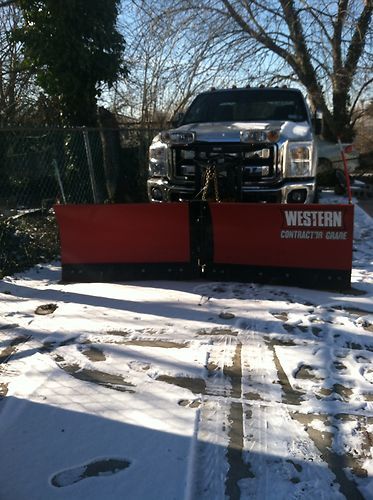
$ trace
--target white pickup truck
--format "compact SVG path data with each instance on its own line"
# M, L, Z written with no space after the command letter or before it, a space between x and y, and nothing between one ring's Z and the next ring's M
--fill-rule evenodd
M219 201L263 202L274 203L313 203L316 197L316 186L317 150L311 115L301 90L287 88L235 88L222 90L213 90L199 94L174 128L158 134L150 145L149 156L148 196L150 201L180 201L196 199L212 199Z

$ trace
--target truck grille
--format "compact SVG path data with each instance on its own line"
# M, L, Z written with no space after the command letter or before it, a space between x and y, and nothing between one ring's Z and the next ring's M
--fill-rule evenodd
M277 145L272 144L214 143L195 143L190 146L172 147L169 151L169 160L172 170L172 178L176 183L192 185L198 185L204 168L210 165L214 165L218 173L219 183L223 185L225 178L234 178L236 189L245 186L271 184L280 178L280 172L278 168L278 150Z

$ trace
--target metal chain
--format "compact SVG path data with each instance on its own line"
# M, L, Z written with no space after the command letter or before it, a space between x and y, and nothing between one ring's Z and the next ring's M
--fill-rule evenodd
M209 165L206 169L204 176L204 185L202 189L202 200L206 202L208 191L209 186L210 184L212 180L214 184L215 198L215 202L219 202L218 180L217 175L217 170L215 165Z

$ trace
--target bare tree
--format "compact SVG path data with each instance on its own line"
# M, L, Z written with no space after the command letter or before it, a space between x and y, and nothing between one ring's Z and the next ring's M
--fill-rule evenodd
M184 41L191 32L197 45L213 41L210 46L218 48L224 46L224 50L210 50L211 57L218 56L215 62L227 73L232 66L235 73L248 83L252 83L262 78L264 83L271 84L295 81L305 89L314 108L322 109L324 115L327 135L332 137L341 136L345 139L351 139L354 109L372 81L372 36L371 21L373 5L373 0L203 0L162 0L152 21L162 23L167 18L171 30L175 25L184 31L178 36ZM225 65L222 61L229 61L229 66ZM138 0L143 6L145 1Z
M8 7L8 6L16 4L16 0L4 0L0 2L0 8L4 7Z
M154 123L161 126L181 109L195 94L212 86L237 84L242 79L247 80L247 73L242 74L241 65L245 54L241 54L233 60L229 49L234 39L241 38L235 27L233 32L227 30L223 33L225 20L222 16L217 23L205 26L204 30L196 31L196 23L191 21L191 13L166 8L168 1L160 0L155 13L153 4L145 0L132 3L131 24L122 26L128 43L127 55L131 69L128 79L117 88L114 104L115 109L128 117L133 117L143 125ZM257 50L254 43L249 42L245 50L253 56ZM250 74L256 71L253 63ZM237 59L242 61L237 65Z

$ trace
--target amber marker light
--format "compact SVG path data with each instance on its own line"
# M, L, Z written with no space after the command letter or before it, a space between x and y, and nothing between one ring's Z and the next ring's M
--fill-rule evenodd
M279 138L279 132L276 130L270 130L269 132L268 130L267 137L269 142L277 142Z

